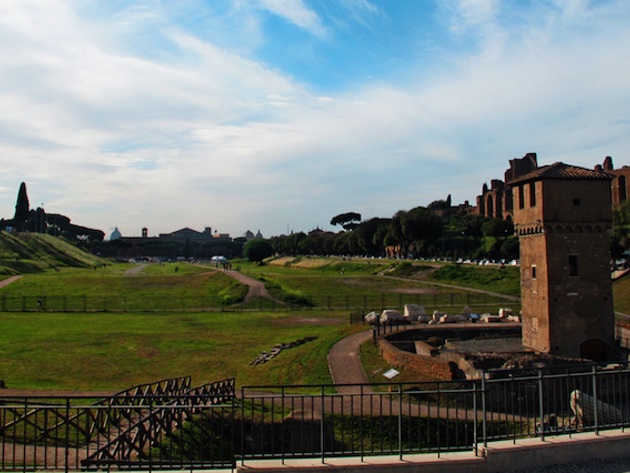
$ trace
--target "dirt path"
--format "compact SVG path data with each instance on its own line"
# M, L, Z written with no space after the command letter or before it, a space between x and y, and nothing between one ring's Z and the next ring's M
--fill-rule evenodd
M143 264L138 264L132 268L126 271L125 271L124 275L127 276L137 276L141 274L144 270L147 265L146 263L141 263Z
M245 297L243 302L246 303L257 298L263 298L281 305L286 305L284 302L277 299L270 295L262 282L238 271L229 269L227 270L222 270L213 268L203 265L198 266L217 272L221 271L225 274L243 284L248 286L248 292Z
M261 281L234 270L228 270L224 273L239 282L248 286L248 292L245 297L244 302L248 302L256 298L262 298L280 303L282 303L275 299L270 295Z
M0 281L0 288L4 287L18 280L23 277L20 275L15 275L17 276L12 276L2 281Z

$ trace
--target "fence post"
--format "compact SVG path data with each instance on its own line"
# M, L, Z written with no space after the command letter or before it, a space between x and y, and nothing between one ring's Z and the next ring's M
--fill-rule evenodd
M69 471L69 454L70 456L69 447L70 426L65 424L65 446L64 450L65 460L65 472L68 473ZM70 399L68 396L66 399L66 419L70 419Z
M245 411L245 406L246 402L245 395L245 389L243 385L241 388L241 401L240 405L241 411L241 417L240 424L241 422L240 431L240 447L241 465L244 466L246 454L245 449L245 428L246 424ZM254 411L252 404L254 403L250 403L250 407L252 407L252 413Z
M473 442L475 456L478 456L478 423L477 400L478 393L477 386L477 382L473 380L473 411L474 413ZM482 373L482 379L484 374Z
M484 448L487 448L487 426L486 395L486 385L485 381L486 377L486 373L484 370L481 377L481 392L482 414L482 430L483 442Z
M325 444L325 408L324 410L325 396L324 388L323 384L320 388L321 403L320 410L321 408L320 429L320 440L321 456L321 460L322 464L325 464L325 451L326 453Z
M539 402L539 408L540 426L541 426L540 430L541 440L545 442L544 421L544 410L543 379L543 374L542 369L538 368L538 380Z
M402 417L403 404L402 393L402 385L400 382L398 385L398 427L397 425L398 431L398 438L399 458L401 462L403 459L403 442L402 438L403 434Z
M594 404L593 408L594 414L593 414L595 426L595 434L599 436L599 430L598 407L598 402L597 379L597 374L596 367L594 364L591 369L592 371L592 378L593 396Z

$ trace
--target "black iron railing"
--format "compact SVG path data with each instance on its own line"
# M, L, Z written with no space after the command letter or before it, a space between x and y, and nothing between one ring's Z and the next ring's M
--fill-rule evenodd
M542 369L487 371L477 380L430 383L387 383L351 385L246 386L236 393L233 380L226 380L189 390L187 378L145 385L102 400L83 397L41 398L0 396L0 471L62 470L66 471L124 469L141 470L231 468L261 459L288 460L298 458L322 459L346 456L396 455L401 459L410 454L474 451L492 441L556 435L571 435L577 432L629 427L630 369L627 363L552 367Z

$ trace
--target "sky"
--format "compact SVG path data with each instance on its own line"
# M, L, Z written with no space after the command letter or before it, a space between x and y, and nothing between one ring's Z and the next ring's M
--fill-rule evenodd
M591 169L611 155L616 169L630 163L630 3L626 0L105 0L1 0L0 5L0 197L0 217L12 219L20 182L26 182L31 207L69 216L73 223L103 230L107 238L116 226L124 236L140 236L144 226L151 237L186 227L240 236L247 230L270 236L319 229L338 231L329 221L339 213L358 212L363 218L386 217L451 196L453 203L474 202L484 183L503 178L509 160L536 151L540 165L561 161Z

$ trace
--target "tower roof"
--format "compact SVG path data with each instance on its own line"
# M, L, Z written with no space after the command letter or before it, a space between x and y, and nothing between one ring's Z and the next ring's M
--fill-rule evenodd
M609 173L599 170L594 170L567 164L559 162L549 165L540 167L534 171L521 176L510 182L510 184L520 183L526 181L548 179L568 179L609 180L613 177Z

